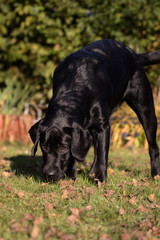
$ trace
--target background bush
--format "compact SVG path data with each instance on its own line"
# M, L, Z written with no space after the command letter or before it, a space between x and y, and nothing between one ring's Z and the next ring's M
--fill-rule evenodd
M0 0L0 87L1 91L0 100L1 111L5 113L14 113L18 114L25 110L27 112L37 112L39 108L44 109L52 94L52 78L53 72L58 63L64 59L68 54L79 49L90 42L103 38L112 38L116 40L121 41L139 52L151 51L160 48L160 1L154 0L112 0L61 0L61 2L55 0L45 1L36 0L34 1L28 0L24 1L12 0ZM157 79L160 74L159 66L152 66L147 69L151 81L154 86L157 84Z

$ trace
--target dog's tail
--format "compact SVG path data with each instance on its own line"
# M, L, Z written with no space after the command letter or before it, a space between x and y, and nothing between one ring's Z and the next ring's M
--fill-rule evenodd
M148 53L140 54L138 54L138 59L140 63L144 66L150 65L152 64L156 64L160 63L160 48L159 50Z

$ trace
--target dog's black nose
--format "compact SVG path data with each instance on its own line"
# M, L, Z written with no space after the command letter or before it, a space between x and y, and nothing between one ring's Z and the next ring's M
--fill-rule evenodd
M51 170L46 167L43 168L43 172L46 176L50 177L52 177L56 174L55 170Z
M55 175L55 171L50 171L52 172L47 173L48 178L49 177L53 177Z

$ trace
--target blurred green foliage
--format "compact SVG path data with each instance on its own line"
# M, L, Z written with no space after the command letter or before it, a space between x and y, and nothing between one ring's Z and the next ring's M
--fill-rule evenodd
M22 0L0 0L0 85L1 91L0 102L1 112L13 112L18 113L22 112L25 104L28 101L35 111L38 107L39 102L43 107L48 102L52 94L52 78L53 72L57 64L65 58L70 53L79 49L90 42L98 40L102 38L112 38L128 45L138 52L152 51L160 48L160 1L154 0L80 0L60 0L62 1L53 0L47 1L33 0L20 1ZM156 85L158 76L160 73L158 66L148 68L149 75L153 84Z

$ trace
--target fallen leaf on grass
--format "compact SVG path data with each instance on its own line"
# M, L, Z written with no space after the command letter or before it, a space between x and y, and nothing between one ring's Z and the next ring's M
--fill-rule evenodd
M70 211L71 211L71 215L68 217L67 218L68 221L72 223L77 223L79 219L78 220L80 211L78 208L71 208Z
M2 176L7 177L11 176L12 173L7 171L3 171L5 172L2 172Z
M121 235L121 240L131 240L131 235L126 233L125 233Z
M80 212L78 208L71 208L70 210L73 216L74 215L76 216L79 217L79 212Z
M61 189L65 188L74 183L75 182L71 179L69 180L61 180L60 183L60 189Z
M53 210L53 205L49 202L46 201L45 204L45 209Z
M154 197L155 195L154 194L150 194L148 198L151 202L154 202L155 201Z
M14 223L9 227L11 228L11 232L13 233L22 232L26 232L29 228L29 226L27 225L19 226L19 224L18 223Z
M90 205L89 205L85 207L80 209L79 210L80 213L84 213L86 211L90 211L94 208Z
M150 211L143 206L144 205L139 205L139 207L138 207L134 210L143 212L147 213Z
M94 194L95 193L95 189L88 187L84 188L86 189L86 193L89 194Z
M0 159L0 166L5 166L10 164L10 161L7 161L3 159Z
M160 228L154 227L153 228L153 235L156 236L160 236Z
M34 239L38 237L39 233L39 227L36 225L34 225L31 232L31 239Z
M43 182L42 181L41 186L44 186L48 183Z
M124 209L120 208L119 211L119 215L124 215L126 212Z
M31 233L31 239L34 239L38 237L39 231L39 227L38 226L43 222L43 218L41 214L40 216L35 219L34 222L33 227Z
M90 205L86 206L85 209L89 211L93 209L94 208Z
M30 213L26 213L26 215L25 213L21 219L21 222L23 222L27 220L32 221L34 220L34 216L31 214Z
M145 233L141 231L135 230L132 234L132 238L130 239L134 238L132 239L143 240L157 240L159 239L155 238L152 236L150 231L149 231Z
M132 197L129 201L132 205L136 205L136 197Z
M50 229L45 233L44 238L47 239L51 237L55 236L56 233L56 229L54 227L50 227Z
M53 218L57 215L54 213L50 214L49 213L49 218Z
M24 195L24 192L18 192L16 195L20 198L22 199Z
M148 207L152 209L159 208L160 208L160 205L153 203L148 206Z
M108 174L110 175L114 175L115 173L115 172L112 168L108 168Z
M108 197L112 196L115 192L116 191L111 190L107 190L107 192L103 194L104 197Z
M99 240L111 240L110 236L108 234L104 233L100 236Z
M68 199L69 197L68 196L70 192L67 190L63 190L62 197L62 199Z
M7 147L5 146L3 146L2 149L3 152L7 151Z
M160 180L160 175L157 175L153 178L156 180Z
M57 232L57 238L55 239L68 240L75 240L75 238L76 240L75 235L67 235L62 232L58 231L60 232Z
M137 180L135 179L131 180L133 181L134 186L137 186Z

